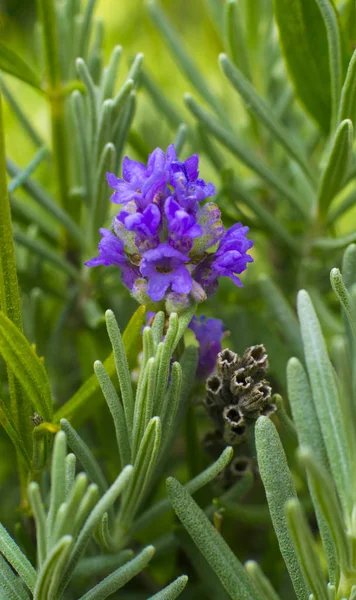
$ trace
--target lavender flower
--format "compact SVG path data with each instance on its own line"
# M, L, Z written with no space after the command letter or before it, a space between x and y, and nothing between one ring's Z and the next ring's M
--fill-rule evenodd
M170 145L165 153L159 148L155 149L149 157L146 165L125 157L123 161L122 179L107 173L108 184L115 190L110 201L121 206L113 222L114 233L104 229L99 230L102 236L99 246L99 256L89 261L87 266L114 265L121 269L123 282L137 300L155 311L162 309L167 312L180 311L193 303L202 302L216 290L220 276L227 276L238 285L242 285L237 275L246 269L247 263L253 260L247 253L254 243L246 238L248 229L239 223L225 231L218 206L211 202L201 205L205 199L215 194L215 186L199 178L198 155L193 155L183 162L177 160L174 146ZM211 250L218 244L217 250Z
M191 321L189 327L194 333L196 338L199 343L199 359L197 369L197 377L200 379L206 379L214 370L218 353L222 350L221 341L224 335L224 324L220 319L208 318L203 315L198 318L194 316Z

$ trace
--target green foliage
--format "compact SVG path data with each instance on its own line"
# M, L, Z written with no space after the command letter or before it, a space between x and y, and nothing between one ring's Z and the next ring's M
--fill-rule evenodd
M356 77L354 43L356 16L354 2L325 0L201 0L184 4L137 0L112 7L104 0L37 0L37 24L25 30L6 16L0 48L1 92L6 104L0 104L0 385L1 516L0 537L0 598L38 599L177 598L268 600L354 600L356 596L356 466L356 387L355 354L356 267L354 130ZM83 263L96 252L99 227L110 226L112 218L105 172L119 173L125 153L143 162L156 146L166 147L173 142L181 160L199 151L202 176L216 185L218 206L227 227L239 221L250 227L254 259L241 291L225 280L203 311L224 320L231 337L223 343L238 351L263 342L269 355L269 375L277 410L272 418L260 417L246 445L233 448L221 445L207 453L211 425L202 407L204 384L196 378L198 351L187 328L195 310L147 319L144 306L136 310L114 268L88 270ZM227 480L234 467L242 469L233 482Z

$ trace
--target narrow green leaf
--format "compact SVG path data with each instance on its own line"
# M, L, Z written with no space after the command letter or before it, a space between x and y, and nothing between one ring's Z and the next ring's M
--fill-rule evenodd
M115 168L116 156L116 151L115 147L112 143L108 143L104 147L101 154L96 174L96 181L94 193L94 203L92 220L93 228L97 229L98 225L105 223L109 212L108 193L106 178L105 176L106 172L113 172Z
M99 401L102 397L98 392L100 388L99 381L94 373L79 389L54 415L54 422L57 423L63 418L70 418L72 422L81 423L88 415L88 408L92 406L94 398L98 395ZM131 369L136 364L138 343L145 320L146 309L144 306L140 306L133 315L123 334L123 342L126 354ZM109 357L104 361L103 365L110 378L114 377L116 373L115 364L113 353L111 353Z
M70 453L66 456L65 463L66 463L65 468L65 474L66 472L65 479L66 483L65 486L66 490L65 495L67 499L71 491L74 483L76 468L76 457L74 453Z
M230 202L236 206L238 202L244 204L258 217L259 225L275 236L276 240L292 250L299 255L300 249L299 245L286 229L279 221L271 211L264 207L262 203L245 189L241 183L236 177L230 178L229 175L224 183L224 188L228 194Z
M123 113L119 120L118 127L114 131L114 137L116 141L116 159L115 172L118 171L121 161L123 151L132 122L135 114L136 106L136 93L133 89L129 94L127 100L125 104Z
M346 178L348 170L350 166L352 157L353 133L353 128L351 120L345 120L339 126L336 132L327 162L321 178L318 195L318 207L321 217L324 218L333 199L341 189Z
M153 596L150 596L148 600L175 600L179 596L186 586L188 581L188 577L184 575L179 577L169 585L159 592Z
M81 29L81 34L79 42L79 56L87 57L88 49L90 38L90 34L92 26L94 10L95 6L97 0L88 0L85 9L82 28Z
M50 501L46 524L47 547L48 551L51 547L51 540L58 509L65 500L65 460L67 452L67 440L65 432L60 430L55 437L52 457L51 472L51 484Z
M242 72L247 79L251 80L251 71L249 55L249 50L247 46L245 33L243 29L240 6L236 0L228 0L225 5L225 35L228 51L233 61Z
M133 423L134 409L134 399L128 362L123 341L114 313L109 309L105 314L107 329L111 344L112 344L115 363L117 374L119 381L122 400L129 439L131 439Z
M27 133L32 142L38 147L44 146L44 141L35 129L34 130L33 124L23 111L21 107L18 103L14 95L12 94L2 78L0 78L0 86L3 96L8 103L11 107L17 118L19 122Z
M80 600L103 600L114 593L145 568L153 556L155 551L154 546L148 546L137 555L137 556L110 575L80 598Z
M289 130L281 123L276 115L274 115L273 108L269 106L266 102L257 92L248 80L243 74L230 60L226 54L221 54L219 58L220 65L225 75L232 85L241 96L245 103L248 110L252 112L255 116L270 132L284 148L290 156L292 160L296 161L309 179L313 181L314 177L304 153L299 143L293 136Z
M238 140L237 136L222 125L199 105L189 94L185 94L185 101L188 108L197 119L200 122L233 154L250 169L255 172L273 188L280 194L286 198L294 208L306 218L309 211L298 197L293 192L290 186L285 182L254 154L254 153Z
M227 447L216 461L193 479L183 486L191 496L192 495L209 483L228 465L231 460L233 455L233 451L232 447ZM168 498L164 498L158 502L136 519L130 532L131 534L135 533L150 523L170 509L170 502Z
M28 588L33 592L35 588L37 576L36 571L6 530L0 523L0 551L22 579Z
M311 451L307 448L301 447L299 451L299 458L306 469L310 479L313 492L330 530L335 546L338 558L339 567L343 572L347 572L349 568L351 548L349 544L349 539L346 532L345 524L339 500L337 496L335 486L329 475L321 465L317 461Z
M186 124L182 123L181 123L178 128L175 139L174 144L177 156L179 157L181 153L185 143L186 142L189 130Z
M22 183L23 189L39 204L49 213L62 225L66 228L66 229L80 245L83 245L83 235L81 230L66 212L60 207L55 202L50 196L48 196L45 190L32 180L28 179ZM6 163L8 171L12 177L20 177L22 174L22 170L14 164L11 160L7 159Z
M257 562L251 560L245 563L245 569L248 574L252 580L262 596L266 600L280 600L278 595L273 588L270 582L264 574Z
M342 82L342 50L341 33L339 28L338 17L334 6L330 0L316 0L323 18L327 35L329 62L331 89L332 119L332 127L335 127L337 123L337 118Z
M33 253L56 267L67 275L77 280L79 277L79 272L77 268L55 251L50 249L48 246L30 237L17 229L14 232L14 240L19 244L25 247Z
M0 69L27 83L37 89L42 91L41 85L40 76L20 57L12 50L4 45L3 43L0 43Z
M13 598L17 600L28 600L28 596L27 592L24 588L21 581L13 571L6 561L4 559L2 555L0 555L0 592L2 600L12 600Z
M128 530L137 511L148 490L157 462L160 449L162 430L161 423L159 417L154 417L149 422L143 435L138 451L134 466L134 471L133 476L125 492L123 500L117 520L118 527L117 532L117 538L120 542L120 536Z
M36 525L37 551L39 568L45 560L47 551L46 532L46 516L39 486L36 482L29 483L28 492L29 501L33 512Z
M287 374L288 396L294 421L296 425L299 443L301 445L310 448L318 461L326 470L330 470L327 454L311 392L307 376L303 367L297 358L291 358L287 366ZM321 511L318 503L314 495L312 487L309 482L310 489L314 505L321 536L328 564L329 578L332 583L336 580L338 567L336 561L335 550L328 525Z
M232 599L247 600L264 600L247 576L242 566L227 544L189 494L177 480L169 477L167 484L168 495L174 510L199 550L203 555L217 576L226 591Z
M338 119L338 123L346 119L350 119L355 129L356 123L356 50L353 54L349 64L345 81L342 89L339 108Z
M122 46L119 45L114 47L110 57L110 61L107 68L103 71L103 78L101 86L101 101L112 97L114 92L116 80L122 53Z
M335 268L331 269L330 277L331 285L338 299L340 304L343 309L347 319L348 323L353 335L355 341L356 343L356 318L355 309L354 305L353 300L345 284L343 278L339 269Z
M34 157L27 166L18 176L13 178L11 182L9 183L8 188L9 193L13 192L17 188L23 185L23 184L32 174L36 170L38 166L42 161L48 154L48 149L46 146L42 146L37 152Z
M297 304L306 361L314 402L324 441L334 479L338 488L341 500L346 513L352 510L352 497L351 460L345 434L339 398L334 375L319 322L310 299L306 291L299 291Z
M326 251L331 251L345 248L348 245L356 242L356 233L351 233L351 234L344 236L336 238L320 238L315 240L312 245L314 248Z
M303 576L290 534L284 512L284 505L290 499L296 499L297 495L284 451L276 429L271 420L266 417L259 417L255 429L258 464L265 490L270 513L279 544L281 552L293 583L298 600L308 600L310 593Z
M81 559L73 574L74 578L86 578L94 576L100 576L105 574L113 569L120 567L133 557L133 550L124 550L116 554L92 556Z
M290 499L285 506L285 511L290 533L299 558L300 565L307 583L315 598L322 600L328 600L327 587L327 583L324 577L320 562L315 546L315 542L312 535L302 507L297 499Z
M101 494L104 494L108 488L108 484L99 465L92 452L66 419L62 418L60 421L61 429L66 433L68 445L71 449L74 452L91 481L97 485Z
M352 244L347 247L345 251L343 256L342 267L342 275L347 289L350 289L356 281L356 244Z
M63 593L72 575L73 571L86 548L94 531L99 524L103 516L111 507L128 484L132 476L133 468L131 465L125 467L112 485L95 505L79 534L67 563L58 591L59 596Z
M201 96L223 119L227 117L223 107L213 94L201 73L185 49L185 45L178 33L173 26L168 20L164 12L155 0L148 0L147 5L151 16L155 24L167 43L178 65L187 78L196 89Z
M140 77L142 86L143 86L155 105L159 113L165 117L169 126L173 129L177 129L183 120L183 117L171 103L171 101L166 98L162 92L161 88L156 84L146 70L143 70Z
M40 415L47 421L51 421L52 413L52 400L51 389L47 374L43 363L25 337L14 324L4 313L0 311L0 352L7 364L22 386L29 400L34 406Z
M282 335L289 345L291 352L301 358L303 357L303 346L298 321L295 313L279 288L268 276L264 275L260 277L260 287L270 312L273 317L278 324Z
M36 586L34 592L34 600L45 600L43 599L55 596L50 595L50 589L54 579L54 573L59 567L63 568L63 564L67 559L73 543L73 538L70 536L65 536L57 543L49 553L37 579Z
M122 404L110 379L103 365L99 360L94 363L94 370L105 398L113 420L116 434L116 438L120 455L122 467L129 464L131 455L130 444L126 427L125 416Z
M279 36L288 70L294 84L296 92L308 111L319 124L323 132L328 132L331 124L332 106L328 40L325 23L316 0L274 0L274 12L279 32Z

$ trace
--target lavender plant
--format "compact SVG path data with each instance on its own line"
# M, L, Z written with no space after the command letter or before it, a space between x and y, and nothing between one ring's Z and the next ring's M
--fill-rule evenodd
M355 109L354 1L306 0L205 0L170 15L154 0L145 5L158 34L150 33L162 50L167 47L189 91L179 105L179 80L171 71L169 95L156 80L161 77L154 60L136 53L122 75L122 47L115 45L104 68L103 22L95 17L96 0L38 0L30 54L25 61L10 43L0 43L1 92L7 106L0 101L0 376L1 463L0 597L21 599L188 598L251 600L352 600L356 599L355 392L355 337L356 241L354 228L355 178L353 143ZM198 9L224 75L212 76L178 28L195 21ZM11 124L10 110L35 155L23 167L6 155L4 133ZM31 86L49 112L50 135L40 135L36 119L29 118L18 86Z

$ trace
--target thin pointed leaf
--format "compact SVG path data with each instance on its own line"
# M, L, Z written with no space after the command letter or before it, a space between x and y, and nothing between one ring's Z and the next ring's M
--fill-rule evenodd
M282 292L272 280L267 276L265 275L260 277L260 286L270 312L278 323L281 333L286 340L293 354L301 358L303 357L303 346L298 321L295 313L284 296Z
M331 88L332 122L332 128L336 125L340 96L342 81L342 50L341 33L339 28L338 17L335 8L330 0L316 0L323 18L327 36L328 46L329 64Z
M114 593L144 569L154 555L155 550L153 546L147 546L140 554L110 575L80 598L80 600L103 600Z
M232 599L237 598L241 600L263 600L246 574L242 566L227 544L189 494L177 480L170 477L167 481L168 495L174 510L196 545L216 574L224 588Z
M241 12L240 7L236 0L228 0L225 6L225 36L229 54L230 54L233 61L240 69L247 79L251 80L251 69L249 55L249 50L247 46L245 33L241 21Z
M0 551L20 576L28 588L33 592L36 584L37 574L34 568L8 533L4 527L0 524Z
M278 595L273 588L270 582L264 574L257 562L250 560L245 565L245 569L264 599L267 600L280 600Z
M9 600L13 599L20 600L28 600L28 595L23 586L20 579L16 575L1 555L0 556L0 592L2 600Z
M299 562L309 587L317 600L328 600L327 589L327 583L324 577L319 558L315 547L315 543L305 516L301 506L297 499L290 499L285 506L285 511L290 533L299 558Z
M189 94L185 94L185 99L186 105L192 113L211 133L243 163L250 169L255 172L273 188L288 200L292 206L296 208L300 213L306 217L309 212L300 199L294 194L289 185L285 182L254 154L254 153L238 140L236 134L230 131L220 124L216 119L203 109L200 106Z
M3 43L0 43L0 69L27 83L38 90L42 90L41 85L40 76L12 50L4 45Z
M91 481L97 485L101 494L104 494L108 488L108 484L99 465L94 456L89 448L65 418L60 420L60 424L67 437L68 445L71 449L74 452Z
M356 123L356 51L354 51L348 67L346 78L342 90L341 94L338 118L338 123L346 119L351 119L355 129Z
M96 528L99 524L104 514L111 508L113 504L128 484L132 476L133 466L126 466L115 481L93 508L78 536L68 561L59 587L58 594L61 595L66 587L78 562L85 550Z
M352 508L351 491L351 461L343 424L341 409L334 374L320 326L309 296L303 289L298 295L298 311L304 347L305 356L314 402L333 476L339 491L343 506L346 512Z
M308 600L310 593L303 576L290 534L284 512L284 505L290 499L296 499L297 495L284 451L276 429L271 420L266 417L259 417L255 429L258 464L265 490L270 513L279 544L280 549L294 586L298 600Z
M209 483L228 465L231 460L233 455L233 451L232 447L227 447L216 461L193 479L183 486L191 496L192 495ZM164 498L141 515L134 523L131 532L135 533L147 525L170 509L170 502L168 498Z
M202 97L220 116L225 117L225 111L222 105L217 100L211 91L200 71L194 63L190 56L185 50L185 46L178 33L173 26L168 20L164 12L155 0L149 0L147 4L151 16L155 24L166 41L178 65L191 83Z
M328 42L324 19L315 0L274 0L274 12L278 27L280 40L288 70L294 84L296 92L309 112L318 123L324 132L329 131L331 121L332 107Z
M299 444L310 448L318 461L326 470L330 471L326 450L306 373L302 365L297 358L293 358L288 362L287 369L287 374L288 396L298 436ZM324 517L314 496L313 491L309 482L315 510L328 564L329 577L331 582L335 581L337 574L337 564L334 546L328 525Z
M188 581L188 577L184 575L179 577L169 585L159 592L153 596L150 596L148 600L175 600L179 596L186 586Z
M40 415L46 420L50 422L52 415L52 398L51 389L47 374L43 363L25 337L10 320L0 310L0 352L6 362L22 386L29 400L33 404Z
M88 408L92 406L94 398L102 399L102 395L97 393L100 391L100 383L94 373L79 389L54 415L54 422L57 423L63 418L70 418L72 423L84 421L87 416ZM136 364L137 356L137 348L141 333L142 327L145 321L146 307L140 306L133 315L123 334L123 342L126 354L131 368ZM104 361L103 366L111 379L116 375L115 363L113 353L111 353L109 357Z
M232 85L241 96L245 103L248 110L252 112L255 116L270 132L284 148L293 160L297 162L310 181L314 181L314 177L303 151L298 141L294 139L290 131L281 123L276 115L274 115L273 108L269 106L266 102L257 92L245 76L233 64L225 54L221 54L219 58L220 65L225 75Z
M321 180L318 195L318 206L320 215L324 218L333 199L341 189L346 178L351 162L352 156L353 134L353 128L351 120L345 120L339 126L336 132L328 159L327 163L324 169Z

